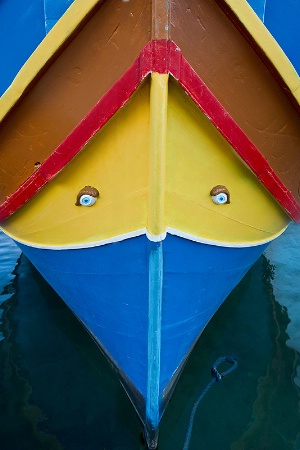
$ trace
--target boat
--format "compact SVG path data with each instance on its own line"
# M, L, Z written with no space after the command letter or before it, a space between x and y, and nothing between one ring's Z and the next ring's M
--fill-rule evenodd
M66 303L88 331L112 364L143 424L148 449L157 448L159 424L186 361L206 325L225 299L271 242L283 233L290 222L300 221L300 85L297 73L284 52L246 1L224 0L159 0L134 2L129 0L75 0L57 19L49 14L47 34L20 48L19 71L2 96L0 104L0 228L14 240L23 252Z

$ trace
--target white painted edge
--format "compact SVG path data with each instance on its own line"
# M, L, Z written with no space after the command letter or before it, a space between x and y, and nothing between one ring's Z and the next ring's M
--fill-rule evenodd
M222 241L217 241L200 237L169 227L167 227L164 233L157 235L151 235L146 228L140 229L110 238L87 243L66 245L62 246L56 245L48 245L32 244L25 241L19 240L5 231L3 230L6 234L19 243L30 247L49 250L71 250L88 248L97 247L108 244L120 242L124 240L144 235L152 242L160 242L164 240L168 234L180 237L184 239L203 244L231 248L240 248L253 247L265 244L272 241L283 233L287 227L286 227L278 233L267 239L250 243L234 243Z
M5 230L0 227L4 233L11 237L15 241L26 246L36 248L42 249L59 250L69 250L102 246L107 244L119 242L124 240L140 236L146 234L146 229L137 230L120 235L115 236L111 238L85 243L80 244L62 245L64 246L58 245L48 245L34 244L23 240L19 240L14 236L10 234Z
M165 232L161 234L157 235L154 235L150 234L146 229L146 235L149 241L150 240L152 242L160 242L164 240L166 238L167 232Z
M212 240L204 238L189 234L179 230L167 227L167 233L189 240L200 243L210 245L225 247L238 248L253 247L261 245L268 243L272 241L283 233L287 227L286 227L277 234L272 236L267 239L250 243L249 242L245 243L235 243L219 241Z

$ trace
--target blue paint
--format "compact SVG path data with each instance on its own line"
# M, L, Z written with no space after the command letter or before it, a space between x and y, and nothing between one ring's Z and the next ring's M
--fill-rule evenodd
M245 248L226 248L201 244L173 236L169 236L164 242L164 282L162 320L162 343L160 393L164 391L177 367L181 365L205 326L229 294L265 249L267 245Z
M123 371L146 401L145 421L155 429L166 405L163 403L164 391L176 382L176 369L182 365L203 329L230 292L265 249L266 245L247 248L227 248L198 244L169 234L162 243L150 243L145 235L115 243L93 248L74 250L43 250L19 245L26 255L91 332L101 343L117 367ZM130 395L134 404L138 397Z
M2 95L12 82L18 72L46 35L46 34L66 10L73 0L21 0L2 0L0 3L0 15L1 19L0 36L0 50L1 66L0 89L0 95Z
M144 237L137 238L95 248L61 251L43 250L22 246L20 247L49 283L58 293L92 333L102 344L117 366L123 369L139 391L146 396L148 345L147 341L148 319L148 240Z
M261 20L264 21L264 17L266 0L247 0L250 5L252 8L256 13Z
M149 320L148 325L148 362L147 385L146 408L146 416L147 430L151 434L150 430L154 430L154 434L158 427L160 419L160 380L161 338L161 323L163 279L163 246L162 242L157 243L149 242L150 251L149 258L149 309L148 316ZM155 435L152 439L149 435L148 442L155 439Z
M0 15L1 19L0 36L1 71L0 84L0 96L6 90L13 80L17 73L38 45L45 36L44 11L44 7L43 0L7 0L0 2Z
M72 4L74 0L44 0L44 4L45 22L46 33L48 33L64 13L68 7Z
M300 34L299 27L300 5L299 0L247 0L250 5L284 51L298 73L300 74L300 63L299 40Z
M300 73L300 62L299 41L300 33L299 28L300 6L299 0L267 0L266 4L265 19L264 23L274 37L282 48L294 66L298 73Z

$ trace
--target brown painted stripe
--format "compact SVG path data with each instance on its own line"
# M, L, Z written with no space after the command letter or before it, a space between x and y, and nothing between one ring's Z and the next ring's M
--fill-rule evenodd
M135 2L124 2L115 0L103 3L96 13L74 38L57 58L36 82L1 124L0 129L0 204L35 172L35 162L43 163L89 112L99 100L121 77L137 58L140 52L150 39L150 21L151 15L150 2L146 0Z
M238 30L236 23L237 19L229 16L231 10L224 11L215 0L172 0L171 5L171 24L170 37L180 48L185 58L234 120L263 155L276 174L299 203L300 199L299 175L300 171L300 137L299 112L285 91L278 81L269 70L270 66L267 60L262 59L263 55L254 48L252 43L246 35L241 33L241 23Z

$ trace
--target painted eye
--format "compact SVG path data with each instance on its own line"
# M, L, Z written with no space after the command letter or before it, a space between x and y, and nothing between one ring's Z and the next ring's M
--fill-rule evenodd
M94 197L90 195L86 194L83 195L82 194L79 200L80 205L85 206L91 206L95 204L97 200L97 197Z
M228 198L226 193L220 193L214 196L212 196L212 199L215 204L223 204L228 202Z
M218 205L225 204L229 204L230 202L230 194L227 188L223 185L217 185L213 187L210 192L211 198L214 203Z
M96 188L89 185L87 185L81 189L77 195L77 199L75 205L78 206L91 206L95 204L99 196L99 192Z

